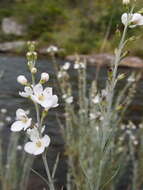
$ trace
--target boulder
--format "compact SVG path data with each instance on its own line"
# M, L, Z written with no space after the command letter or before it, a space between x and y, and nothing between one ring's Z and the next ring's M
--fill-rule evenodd
M80 59L86 59L88 64L98 66L102 66L109 65L114 62L115 56L112 54L104 53L100 53L100 54L84 55L79 55ZM141 58L134 56L130 56L125 58L124 58L119 65L119 66L135 68L143 68L143 60ZM75 61L76 57L76 55L70 55L72 56L67 56L66 59L70 61Z
M3 53L10 52L16 52L21 50L25 47L26 43L27 42L21 41L14 41L12 42L8 42L0 43L0 52L5 52Z
M15 18L11 17L9 18L4 18L2 21L1 28L3 33L8 35L12 34L17 36L21 36L24 35L24 34L26 30L26 26L22 24L18 23L18 22Z

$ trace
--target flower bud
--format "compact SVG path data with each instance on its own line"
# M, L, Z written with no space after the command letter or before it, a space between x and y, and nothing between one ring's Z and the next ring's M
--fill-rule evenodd
M32 75L33 74L36 74L37 72L37 68L35 67L34 66L31 70Z
M121 74L119 74L117 78L119 80L121 80L125 78L125 74L123 73Z
M49 79L49 74L44 72L44 73L41 74L41 82L47 82Z
M30 52L34 51L35 49L35 42L34 41L32 42L28 42L27 44Z
M128 5L130 2L130 0L123 0L123 4L126 5Z
M37 52L33 51L34 52L28 52L26 55L26 56L29 61L34 60L38 59L37 58Z
M23 75L19 75L17 78L17 82L23 85L27 85L27 81L28 82L25 76Z

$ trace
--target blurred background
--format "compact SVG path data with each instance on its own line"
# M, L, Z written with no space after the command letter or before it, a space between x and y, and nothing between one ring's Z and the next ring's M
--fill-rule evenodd
M113 53L119 42L119 31L123 31L123 26L121 22L121 14L127 10L122 4L122 0L0 0L0 84L0 109L7 109L9 118L6 124L0 123L0 134L2 143L4 163L4 169L11 171L9 165L11 164L8 159L6 161L6 154L8 143L15 139L15 136L11 138L13 140L6 141L11 134L10 127L15 118L15 109L22 107L25 109L33 108L31 104L19 96L17 92L22 90L21 86L15 82L18 75L23 74L30 79L26 66L27 61L25 57L23 57L27 51L27 41L36 41L38 53L42 55L47 54L46 50L51 44L55 45L64 50L62 53L64 57L75 53L82 54L107 53ZM60 113L63 104L60 104L59 108L49 113L49 117L47 122L48 128L48 133L52 140L48 155L48 159L51 168L58 152L60 152L61 156L56 176L59 189L65 185L67 168L66 164L66 160L64 152L64 143L59 126L55 118L55 114L58 118L63 119L64 115ZM16 161L19 157L19 152L23 152L23 148L18 147L24 144L21 141L21 136L18 136L15 144L14 145L16 154L11 158L17 168L18 173L17 174L10 173L4 182L7 184L13 184L21 190L26 189L26 185L21 184L21 188L18 186L21 179L19 168L23 168L23 162ZM143 82L141 81L135 98L127 115L126 119L131 118L138 124L142 119L143 109L143 103L142 99L143 93ZM129 30L128 36L138 36L137 40L127 47L130 51L130 55L143 57L143 27L137 27L137 28ZM39 74L42 72L48 72L50 75L50 79L49 86L55 86L53 79L55 76L51 59L43 59L38 59L37 66L39 69ZM27 178L24 182L28 184L28 190L38 189L36 190L42 189L45 187L39 178L31 172L31 176L29 167L28 169L29 175L25 174ZM95 69L95 64L88 67L88 74L87 81L89 85L95 77L96 68ZM101 69L99 80L100 85L104 86L107 79L107 67ZM36 170L44 175L43 165L36 160L34 167ZM135 68L120 68L119 72L127 74L127 77ZM77 83L77 74L72 68L72 82ZM142 9L143 1L141 0L137 0L137 5L136 10ZM65 63L65 59L57 59L57 64L62 65ZM10 53L14 53L14 55L7 55ZM122 89L124 82L119 89ZM28 183L28 177L30 175L30 179ZM77 93L75 88L74 93ZM13 151L10 145L10 150ZM134 58L132 62L134 64ZM25 157L27 159L27 153ZM7 179L9 176L9 182Z
M22 48L25 41L32 40L38 41L38 45L42 52L44 52L44 48L50 44L54 44L66 50L64 54L68 55L76 52L86 54L96 52L112 52L118 41L114 36L117 30L118 29L122 30L122 25L120 19L122 13L126 11L125 6L123 9L122 0L107 0L109 1L101 0L41 0L0 0L0 51L6 51L8 50L18 52L16 53L22 52ZM140 33L139 40L140 43L135 43L132 47L131 54L142 56L142 50L141 41L142 43L141 36L140 29L133 29L130 31L130 35L134 34L134 30L136 33ZM142 0L137 0L137 7L140 8L142 4ZM4 42L14 42L7 44L1 44Z

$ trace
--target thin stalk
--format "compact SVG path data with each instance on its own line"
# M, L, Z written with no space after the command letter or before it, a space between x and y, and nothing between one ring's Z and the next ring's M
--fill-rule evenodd
M44 152L42 155L42 157L45 168L48 178L49 182L49 186L50 190L55 190L51 175L49 169L46 157L46 153ZM40 128L42 127L43 118L40 119L40 114L39 105L36 103L34 103L36 112L38 127L40 136L42 136ZM33 74L32 77L32 83L35 84L35 79Z
M41 178L45 183L49 185L49 184L45 178L35 170L31 168L31 171Z
M103 126L105 133L103 133L103 137L102 150L104 150L104 147L106 143L106 141L108 137L106 137L107 129L108 126L110 121L112 110L111 111L112 107L114 94L114 90L116 85L116 80L117 72L121 57L122 51L124 47L124 43L128 27L128 22L127 22L124 28L124 29L121 39L118 50L117 50L115 58L113 73L111 82L109 88L109 92L107 98L108 105L107 106L107 111L105 115L105 118L103 122Z
M101 182L102 173L103 167L104 166L103 163L103 159L101 159L99 164L98 177L96 186L95 190L99 190Z
M55 190L54 184L50 173L49 167L47 162L46 153L45 151L42 155L42 157L45 168L49 182L49 186L50 190Z

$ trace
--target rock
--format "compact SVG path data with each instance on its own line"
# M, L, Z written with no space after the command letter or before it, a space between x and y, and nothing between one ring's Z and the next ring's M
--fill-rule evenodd
M47 51L48 47L43 47L39 48L38 52L43 55L47 55L49 53Z
M115 56L112 54L104 53L100 53L102 54L85 55L79 55L80 58L83 59L85 58L89 64L94 65L102 66L109 65L114 61ZM122 60L119 66L127 67L138 68L143 68L143 60L138 57L134 56L129 56ZM75 61L76 57L77 56L72 55L71 56L67 56L66 59L70 61Z
M3 53L10 52L16 52L21 50L25 47L26 43L27 42L21 41L15 41L13 42L8 42L0 43L0 52L5 52Z
M9 17L11 18L4 18L2 21L1 28L3 33L8 35L11 34L18 36L20 36L24 35L24 34L26 30L26 26L19 23L18 22L15 18Z
M137 68L143 68L143 60L141 58L134 56L129 56L131 57L126 57L126 58L122 60L121 65L128 67Z

